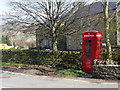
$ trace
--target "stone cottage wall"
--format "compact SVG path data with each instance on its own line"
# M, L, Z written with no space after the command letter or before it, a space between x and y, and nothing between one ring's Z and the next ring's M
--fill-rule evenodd
M94 65L93 68L94 66L93 77L97 78L106 79L119 80L120 80L120 65Z

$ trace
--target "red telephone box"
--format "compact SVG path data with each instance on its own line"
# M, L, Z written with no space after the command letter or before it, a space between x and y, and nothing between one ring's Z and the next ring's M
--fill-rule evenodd
M95 58L96 59L102 61L103 60L102 53L103 55L102 44L102 33L98 31L92 30L94 31L87 31L82 34L82 68L84 72L87 72L92 73L93 69L92 67L94 63Z

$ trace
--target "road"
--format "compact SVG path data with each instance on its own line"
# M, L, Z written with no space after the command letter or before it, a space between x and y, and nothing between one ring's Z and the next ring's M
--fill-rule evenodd
M95 79L81 78L74 79L58 78L46 76L37 76L29 75L14 73L0 71L0 80L2 80L2 82L0 82L0 86L2 83L2 88L118 88L118 82L116 81L108 81Z

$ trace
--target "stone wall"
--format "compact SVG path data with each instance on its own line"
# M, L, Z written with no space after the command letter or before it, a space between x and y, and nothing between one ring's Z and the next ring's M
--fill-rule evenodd
M93 68L94 66L93 77L97 78L106 79L116 80L120 80L120 71L119 67L120 65L94 65Z

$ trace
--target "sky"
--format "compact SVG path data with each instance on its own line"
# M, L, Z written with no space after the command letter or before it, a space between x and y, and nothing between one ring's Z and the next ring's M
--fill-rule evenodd
M5 12L9 12L10 10L9 2L10 0L0 0L0 20L0 22L2 17L1 16L4 15ZM38 0L27 0L30 1L40 1ZM11 0L13 1L22 1L20 0Z
M10 0L0 0L0 15L4 13L3 12L11 10L10 9L10 8L9 4L8 4ZM15 0L13 1L17 1L19 0ZM92 1L94 0L89 0ZM31 0L27 0L29 1Z
M11 0L0 0L0 14L2 11L6 11L10 9L8 2ZM98 0L85 0L88 1L90 3L94 1L100 1ZM19 0L13 0L16 1L21 1ZM114 0L109 0L112 1L116 1ZM28 0L28 1L32 1L32 0ZM35 0L33 0L33 1L37 1ZM40 0L38 0L38 1L39 1Z
M3 11L8 11L10 8L8 2L8 0L0 0L0 13L1 15Z
M3 13L6 12L10 11L9 1L11 0L0 0L0 16L5 14ZM90 3L94 1L100 1L98 0L85 0L88 1ZM22 1L20 0L12 0L15 1ZM35 0L27 0L30 1L37 1ZM112 1L116 1L114 0L109 0ZM36 0L38 1L40 0ZM82 1L83 0L81 0L81 1ZM0 17L0 19L1 19L1 18Z

